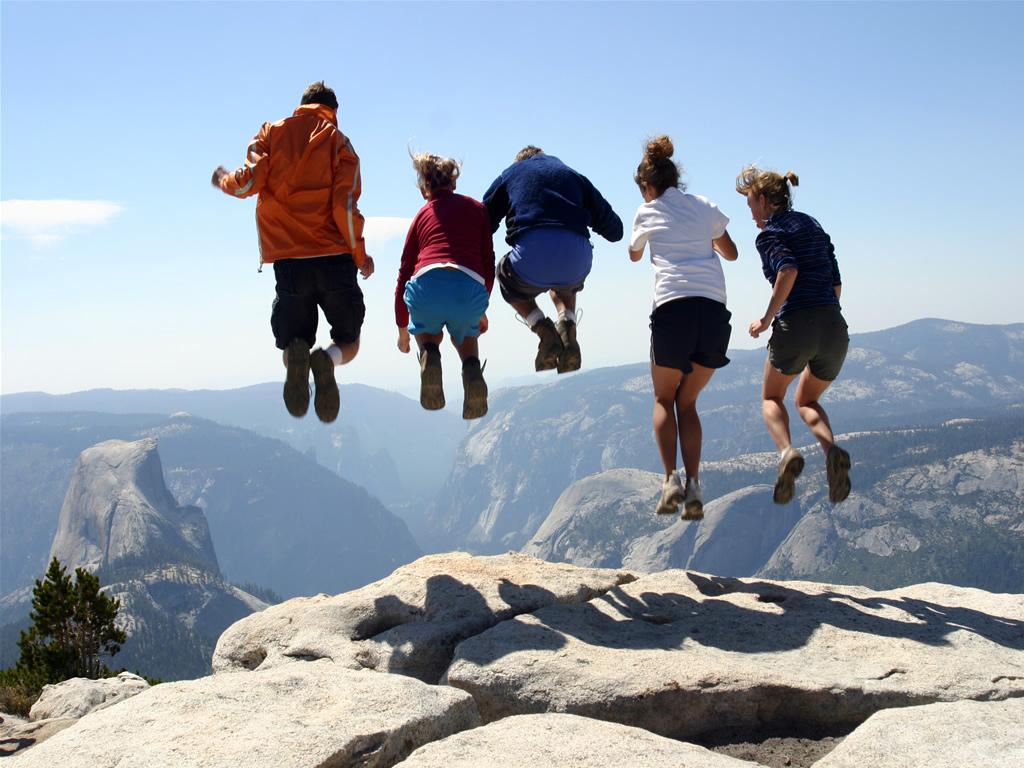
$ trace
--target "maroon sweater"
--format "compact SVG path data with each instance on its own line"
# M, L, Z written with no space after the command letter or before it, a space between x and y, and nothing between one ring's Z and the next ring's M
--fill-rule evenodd
M409 229L402 254L395 296L395 314L398 327L406 327L409 322L408 309L404 300L405 285L422 268L431 264L454 263L473 271L484 280L487 291L491 293L495 272L495 261L490 220L487 210L481 203L469 197L449 191L440 191L418 211Z

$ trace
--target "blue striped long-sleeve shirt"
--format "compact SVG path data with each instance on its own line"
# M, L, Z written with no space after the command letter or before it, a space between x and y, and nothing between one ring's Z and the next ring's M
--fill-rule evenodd
M777 317L797 309L840 304L833 287L842 284L834 247L828 235L813 217L797 211L779 211L772 216L756 239L756 246L761 257L764 275L773 286L779 272L787 268L796 268L798 273L790 293L778 312Z

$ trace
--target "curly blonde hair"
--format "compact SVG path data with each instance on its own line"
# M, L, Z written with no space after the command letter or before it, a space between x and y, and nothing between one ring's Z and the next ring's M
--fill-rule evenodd
M460 171L460 163L452 158L447 158L429 153L418 153L411 158L417 174L417 185L426 192L432 193L442 190L454 190Z
M799 178L794 172L788 171L784 176L776 172L763 170L753 165L743 168L736 178L736 191L745 196L751 191L758 195L764 195L769 205L776 210L792 210L792 198L791 187L799 186Z

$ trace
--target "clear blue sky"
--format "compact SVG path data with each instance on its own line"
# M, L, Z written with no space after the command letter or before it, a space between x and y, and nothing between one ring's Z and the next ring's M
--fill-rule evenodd
M216 165L237 166L260 123L290 115L307 83L323 78L339 92L340 123L362 157L363 198L378 273L364 284L368 309L361 356L338 379L409 390L417 384L414 362L396 351L392 299L403 228L420 204L406 147L454 155L465 161L458 191L478 197L525 143L537 144L589 176L629 226L640 199L632 179L645 137L666 131L674 138L690 191L710 197L730 216L741 260L725 266L736 346L753 347L745 326L763 312L769 293L753 244L755 228L732 180L749 161L801 174L796 206L817 217L834 238L844 277L844 309L855 333L933 315L982 324L1024 321L1019 223L1024 7L1018 3L678 3L413 3L4 3L2 7L2 391L70 391L95 387L231 387L282 377L269 326L273 271L258 274L253 200L233 201L208 185ZM594 272L581 296L584 367L646 360L653 277L649 263L630 264L623 245L596 240ZM534 342L495 293L482 351L493 381L531 373Z

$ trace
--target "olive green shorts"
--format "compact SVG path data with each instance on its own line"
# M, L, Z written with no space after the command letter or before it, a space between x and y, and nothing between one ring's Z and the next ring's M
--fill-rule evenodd
M772 326L773 332L768 344L770 365L785 375L795 375L801 373L806 366L814 377L825 381L832 381L837 377L845 360L849 344L848 328L838 306L833 305L794 310L774 320Z

